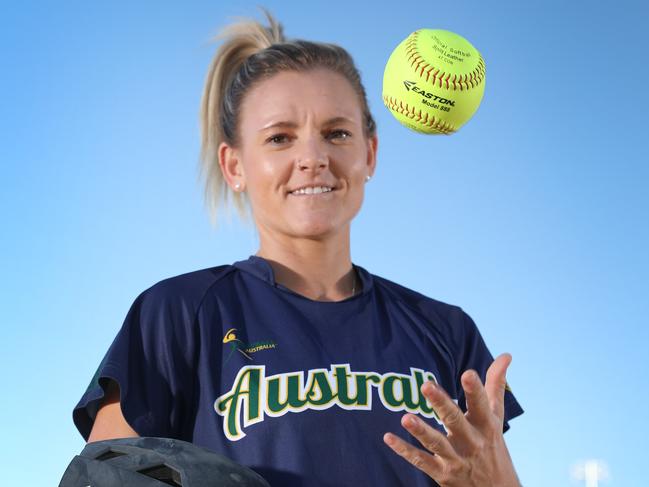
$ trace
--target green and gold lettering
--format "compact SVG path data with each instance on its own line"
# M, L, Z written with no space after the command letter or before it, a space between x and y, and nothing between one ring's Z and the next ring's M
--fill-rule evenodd
M314 372L310 372L310 376L309 385L306 391L306 399L310 405L321 406L331 403L338 395L333 393L327 372L322 370L318 370ZM319 395L318 397L313 397Z
M284 379L284 375L277 375L267 379L267 402L268 412L273 413L279 413L288 407L288 397L280 398L281 381ZM284 388L285 392L286 388Z
M367 406L371 404L371 382L378 384L381 382L381 375L374 373L356 373L354 374L356 381L356 392L357 390L356 400L357 404L363 406Z
M216 400L214 406L217 413L223 417L223 429L227 438L235 442L247 435L242 431L248 426L264 420L264 415L275 417L281 416L289 412L300 412L306 409L325 409L337 405L345 409L371 410L372 406L373 387L377 387L379 397L383 406L392 411L408 411L439 419L431 406L421 392L421 386L428 380L437 381L433 374L416 368L410 368L410 375L396 373L352 372L349 364L332 364L330 369L312 369L308 371L306 386L303 371L282 373L265 377L265 366L246 366L241 368L235 378L231 389ZM256 343L252 349L264 349L268 344Z
M240 369L235 379L234 384L230 392L218 398L215 402L215 409L218 414L224 417L224 432L229 439L237 440L245 436L241 426L241 416L240 411L241 409L244 417L244 422L249 423L259 419L261 413L259 391L261 382L263 375L264 367L247 366Z
M403 383L398 376L391 374L390 375L386 374L387 376L384 380L382 390L385 401L388 405L395 409L402 409L404 401L403 400L404 398ZM395 383L400 384L402 389L399 398L394 390Z
M346 406L351 406L357 404L357 397L351 398L349 395L348 384L349 386L348 380L351 376L348 365L341 366L336 366L334 369L334 373L336 380L338 399L339 404Z
M291 410L300 409L308 402L300 398L303 387L301 373L293 373L291 374L280 374L273 376L267 378L267 399L268 413L274 415L281 413L287 409Z

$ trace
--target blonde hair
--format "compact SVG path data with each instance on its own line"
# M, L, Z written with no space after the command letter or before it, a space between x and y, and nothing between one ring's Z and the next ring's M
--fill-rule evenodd
M232 200L240 216L246 220L248 206L244 192L232 192L221 174L218 157L218 148L222 141L234 147L239 146L238 122L241 103L245 95L253 85L282 71L307 71L321 66L343 75L358 94L365 121L365 137L372 137L376 132L376 124L370 112L361 78L352 58L345 49L337 45L296 39L288 40L284 37L282 25L265 8L260 7L268 19L269 27L264 26L252 19L242 19L223 28L212 40L224 40L212 60L206 78L200 106L201 151L200 156L200 176L205 178L204 201L209 210L211 221L215 224L219 206Z

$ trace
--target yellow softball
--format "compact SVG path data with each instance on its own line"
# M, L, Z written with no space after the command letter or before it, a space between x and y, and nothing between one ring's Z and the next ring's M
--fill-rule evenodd
M397 46L388 59L384 72L382 93L384 104L398 121L407 127L421 133L432 134L453 134L471 118L479 107L483 96L485 84L485 63L479 52L463 37L453 32L437 29L421 29L412 33Z

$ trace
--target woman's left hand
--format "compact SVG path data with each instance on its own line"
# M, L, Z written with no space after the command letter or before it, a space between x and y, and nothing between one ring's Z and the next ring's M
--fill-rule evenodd
M403 416L401 423L421 444L425 450L416 447L390 433L384 434L384 441L398 454L431 477L442 487L521 487L503 437L504 407L504 396L506 384L506 371L512 359L510 354L502 354L492 363L487 372L484 387L476 371L466 370L461 377L462 386L465 392L467 409L466 415L443 389L430 381L423 384L421 389L444 425L448 434L444 434L428 425L417 416L409 413Z

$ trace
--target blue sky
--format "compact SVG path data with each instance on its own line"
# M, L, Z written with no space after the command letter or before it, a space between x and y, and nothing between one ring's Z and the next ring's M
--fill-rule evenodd
M352 231L352 258L358 265L440 300L462 306L475 320L494 355L508 350L514 357L507 377L526 413L513 421L506 438L524 486L571 486L570 467L580 459L603 459L610 468L609 486L640 487L648 430L643 413L649 398L645 361L649 332L649 179L647 137L646 9L640 2L452 2L268 2L264 3L284 25L286 36L341 44L352 54L361 72L379 132L378 167ZM198 109L204 77L215 48L208 39L235 15L261 17L255 2L72 2L4 3L0 8L2 57L0 139L2 149L0 207L2 219L0 296L3 313L0 361L3 372L3 414L5 481L25 485L54 485L83 444L70 415L137 294L159 280L188 271L240 260L257 251L254 228L236 222L211 229L197 178L199 142ZM381 101L382 70L393 47L418 28L442 28L464 35L480 50L487 64L487 82L483 102L473 119L452 137L426 136L409 131L394 120Z

